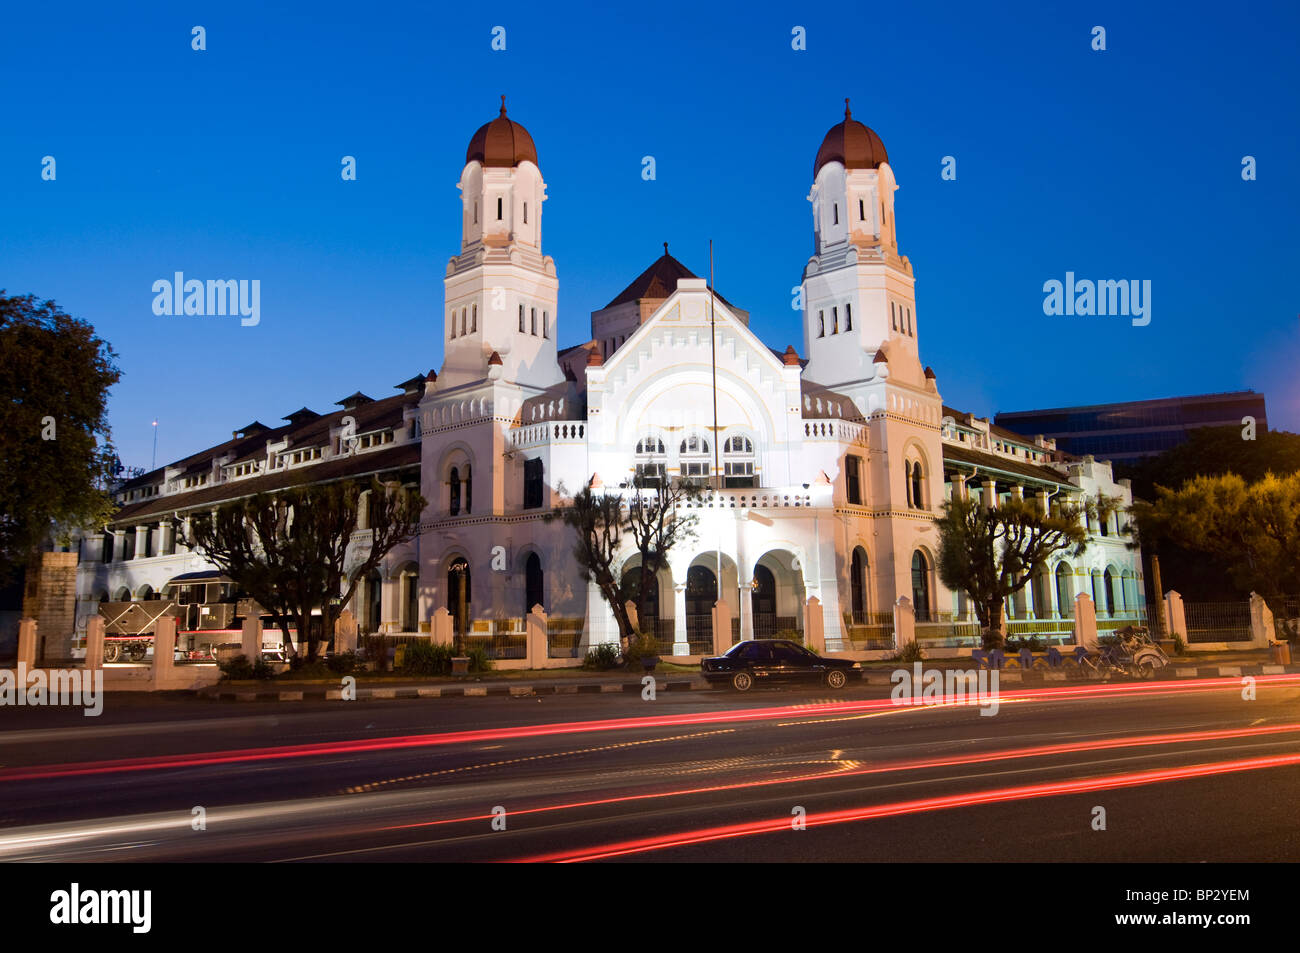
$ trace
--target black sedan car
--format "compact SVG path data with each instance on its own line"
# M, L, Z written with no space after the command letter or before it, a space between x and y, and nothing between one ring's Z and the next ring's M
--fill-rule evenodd
M737 691L748 691L756 685L798 682L820 682L833 689L843 688L850 678L860 679L862 675L860 663L845 659L824 658L792 641L777 639L761 639L741 641L721 656L701 660L701 673L713 685L728 684Z

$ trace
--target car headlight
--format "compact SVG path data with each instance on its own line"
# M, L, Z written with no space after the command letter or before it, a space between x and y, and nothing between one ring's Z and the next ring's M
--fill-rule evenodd
M860 662L854 662L851 667L854 669L861 669L861 666L862 667Z

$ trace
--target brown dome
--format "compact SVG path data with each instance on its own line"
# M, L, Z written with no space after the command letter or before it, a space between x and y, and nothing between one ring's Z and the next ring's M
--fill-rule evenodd
M845 98L845 120L832 127L826 135L816 157L814 172L814 178L825 164L832 161L839 161L848 169L878 168L882 163L888 163L888 158L883 142L875 132L865 125L851 118L849 99Z
M499 116L478 129L470 141L466 155L466 164L476 159L486 167L497 167L512 168L526 160L538 165L537 153L531 136L522 125L506 118L505 98L503 94Z

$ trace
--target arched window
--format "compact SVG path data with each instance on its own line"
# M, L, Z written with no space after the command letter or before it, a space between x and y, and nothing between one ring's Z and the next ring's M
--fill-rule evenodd
M365 601L362 621L363 631L366 635L378 632L381 625L382 610L382 580L378 570L374 570L365 577Z
M1072 618L1073 595L1072 588L1072 571L1067 563L1063 562L1057 565L1055 573L1057 611L1060 618Z
M521 303L518 308L518 328L519 332L524 333L526 332L525 319L525 306Z
M928 560L922 551L915 550L912 560L912 596L914 605L916 622L928 622L931 618L930 585Z
M543 339L549 339L549 312L543 311L542 332Z
M460 511L461 501L461 479L458 467L452 467L449 476L449 511L450 515L458 515Z
M539 555L534 552L529 555L525 564L525 595L524 616L532 610L533 606L540 605L545 609L544 592L544 576Z
M1105 603L1105 609L1108 615L1114 616L1116 607L1115 603L1114 578L1110 569L1108 568L1104 571L1103 578L1104 597Z
M755 458L753 442L745 435L734 435L726 439L723 449L724 485L729 488L751 488L756 485L755 474Z
M470 332L476 332L477 328L477 305L476 303L472 305L471 316L471 321Z
M472 478L470 465L467 463L464 468L464 472L463 476L464 482L464 506L466 514L472 513Z
M867 557L864 550L860 547L856 547L852 554L850 571L851 611L854 624L866 624Z
M825 329L824 312L820 311L818 313L819 330L818 337L820 338L825 336Z
M851 304L846 302L845 308L846 312L845 331L847 332L853 330Z
M693 433L681 442L679 452L680 472L682 476L692 478L707 478L710 474L709 458L710 446L707 440L699 435Z
M832 306L832 334L839 334L838 310L838 306Z
M666 451L662 440L655 435L645 435L636 445L636 475L639 482L649 486L657 485L666 478Z
M905 460L905 493L907 506L910 508L914 506L912 492L912 462L909 460Z
M537 336L537 310L535 307L530 309L530 313L531 323L530 332L533 336Z
M913 461L910 473L911 489L911 505L918 509L925 509L925 503L922 466L920 461Z
M503 220L503 198L498 196L497 203L497 220L499 221Z
M403 630L409 632L419 632L420 624L418 604L419 600L418 574L414 571L407 571L401 576L405 594L405 609L403 623Z

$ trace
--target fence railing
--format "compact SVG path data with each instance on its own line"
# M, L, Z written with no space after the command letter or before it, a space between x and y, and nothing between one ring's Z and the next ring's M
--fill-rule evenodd
M915 634L917 641L925 646L937 648L942 647L948 648L953 647L980 646L982 640L979 622L949 622L917 622L915 626Z
M1189 643L1250 641L1252 636L1251 627L1250 607L1248 602L1218 603L1198 603L1184 602L1184 611Z

